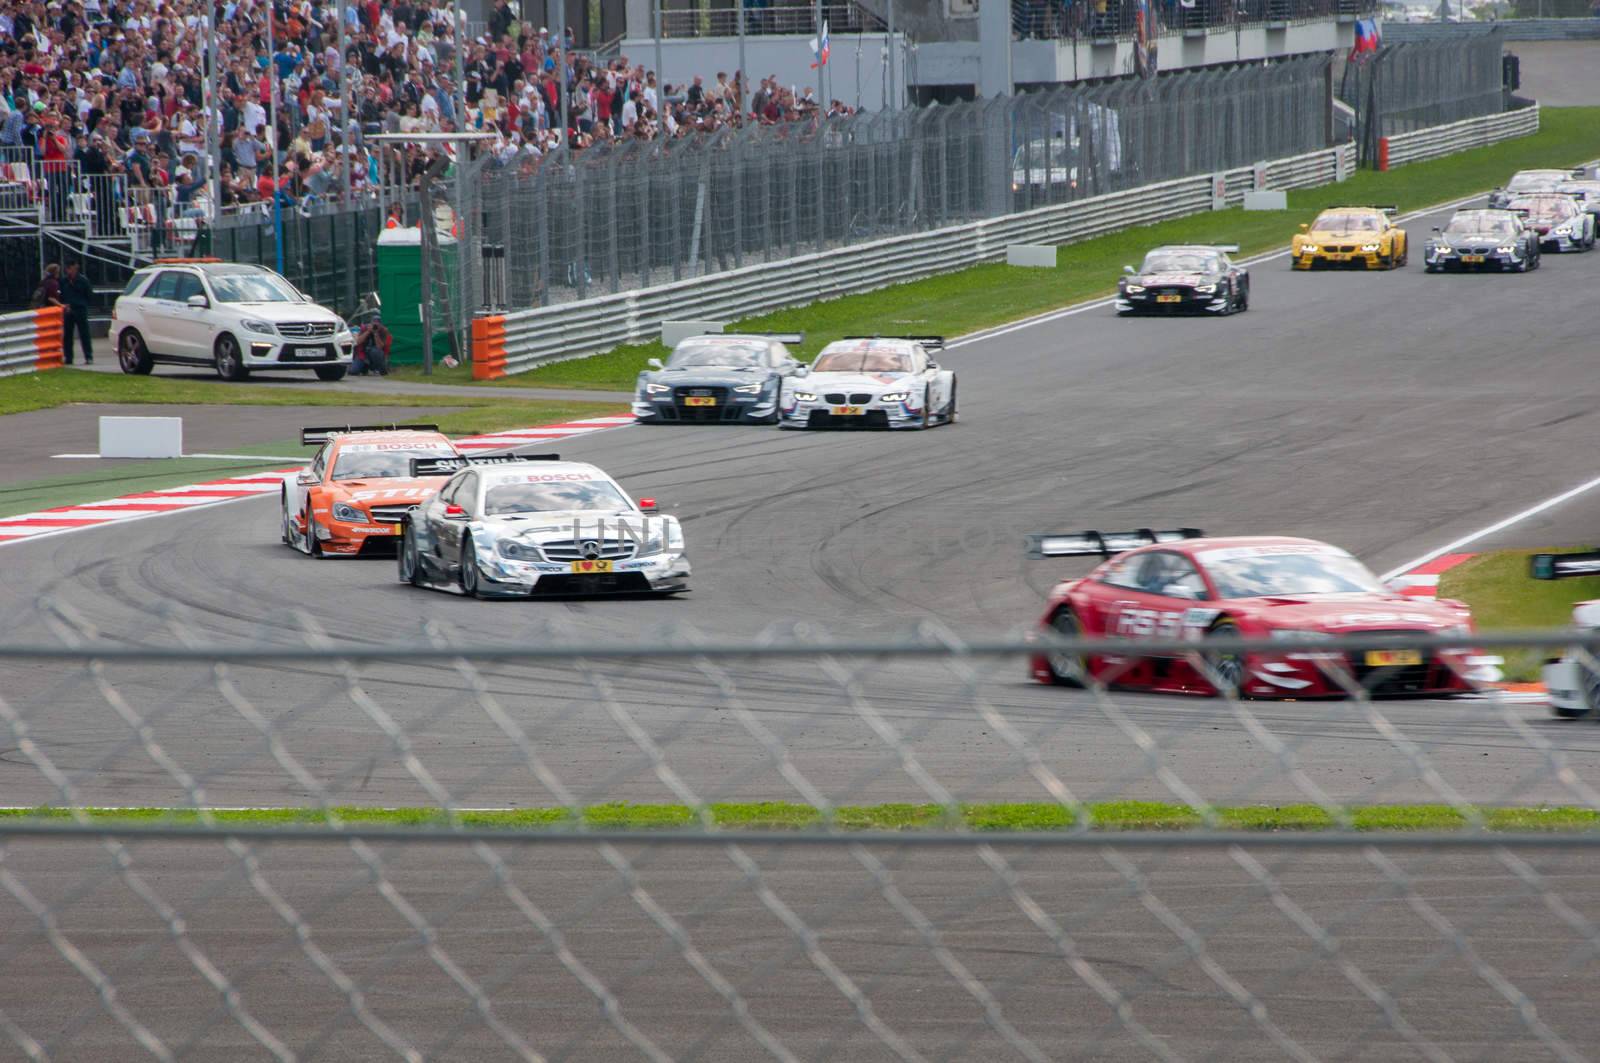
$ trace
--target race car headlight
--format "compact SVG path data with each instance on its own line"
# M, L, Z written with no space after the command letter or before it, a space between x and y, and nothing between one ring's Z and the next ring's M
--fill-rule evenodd
M761 392L766 385L763 383L754 383L750 384L737 386L732 389L734 392L744 394L757 394Z
M1564 226L1559 226L1554 229L1554 235L1563 236L1571 236L1573 232L1571 225L1562 225Z
M1126 293L1140 293L1145 291L1144 285L1128 284L1123 288Z
M793 392L794 399L801 401L815 401L817 397L815 393L800 391Z
M1317 254L1320 250L1319 246L1314 244L1306 244L1301 246L1299 250L1301 254Z
M648 383L644 389L647 394L661 394L671 392L671 386L655 383Z
M498 543L497 550L500 555L506 559L524 561L537 560L539 555L536 548L513 540L505 540Z
M1380 245L1375 243L1361 245L1361 251L1364 253L1373 253L1379 251Z
M1201 294L1209 294L1214 293L1217 289L1217 285L1213 284L1207 284L1194 287L1194 292Z
M903 402L910 398L910 391L884 393L879 397L881 401L888 403Z
M1498 254L1514 254L1517 250L1516 246L1508 245L1495 248Z
M349 503L343 502L335 502L332 508L332 515L335 520L352 523L363 523L367 520L365 514Z
M255 319L243 319L240 323L242 327L250 331L267 335L276 335L277 331L275 327L271 322Z
M1436 254L1443 255L1448 255L1454 252L1450 245L1440 244L1435 246L1434 250Z

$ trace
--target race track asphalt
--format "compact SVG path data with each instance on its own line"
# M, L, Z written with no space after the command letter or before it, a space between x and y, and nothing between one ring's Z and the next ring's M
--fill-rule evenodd
M911 634L920 621L972 638L1017 633L1036 619L1044 588L1083 566L1023 561L1022 535L1059 529L1199 526L1210 532L1303 534L1347 546L1379 572L1594 475L1594 324L1584 296L1600 281L1600 255L1552 256L1531 276L1425 276L1418 260L1394 274L1291 274L1281 257L1253 267L1252 311L1229 319L1120 320L1103 306L951 349L943 359L960 374L961 424L901 435L634 426L562 443L562 456L593 461L683 519L697 572L683 600L485 603L397 586L389 562L313 562L278 545L276 500L253 501L4 547L0 643L58 641L65 623L132 647L198 641L305 645L297 609L332 637L366 643L416 638L426 621L470 644L614 643L689 638L745 642L780 624L811 638L878 640ZM979 677L931 660L854 663L851 689L822 661L637 661L484 666L481 686L530 737L574 800L796 799L749 719L779 735L795 772L833 801L928 800L923 772L957 798L1044 799L1046 791L979 704L1010 720L1025 747L1079 798L1174 798L1171 776L1216 803L1303 800L1307 794L1234 709L1213 700L1116 696L1113 712L1083 695L1028 683L1018 660L982 666ZM85 803L182 804L186 788L152 757L152 741L219 805L305 804L312 797L285 769L291 755L340 802L426 804L435 784L464 806L557 803L455 669L400 662L364 668L360 683L326 664L230 668L228 688L276 721L285 746L273 752L205 668L108 665L101 681L56 664L6 662L5 696ZM1253 721L1290 746L1309 779L1338 799L1359 802L1438 799L1441 782L1471 800L1576 800L1539 743L1561 751L1591 781L1600 733L1546 721L1544 708L1464 702L1385 702L1378 711L1418 746L1381 734L1380 721L1345 704L1252 703ZM1514 1018L1472 1002L1484 981L1471 964L1451 963L1426 982L1429 1036L1459 1035L1468 1054ZM371 890L352 886L345 903L319 909L344 959L361 968L405 936ZM1529 902L1480 914L1518 976L1538 978L1543 958L1577 939ZM1175 981L1159 1032L1187 1054L1247 1058L1224 1044L1239 1018ZM1215 854L1152 858L1199 913L1236 931L1254 924L1232 906L1239 882L1204 871ZM1372 1020L1370 1003L1329 1006L1327 967L1289 1008L1320 1056ZM907 968L905 1015L938 1020L918 1034L923 1051L972 1033L972 1017L949 1013L953 983ZM355 863L282 846L263 859L308 898L345 896ZM837 991L822 985L816 1008L805 990L761 1002L815 1052L836 1032ZM706 1016L671 996L682 972L628 988L686 1045ZM419 1016L437 1001L436 968L417 961L385 984L384 1009ZM719 957L746 974L760 970L773 939L734 918L712 936ZM465 855L391 854L417 876L430 905L447 907ZM1279 925L1229 940L1230 965L1265 947L1262 979L1307 945ZM624 978L641 947L623 925L594 915L584 945ZM1118 932L1119 920L1153 913L1132 899L1105 917L1110 961L1144 969L1177 938L1146 947ZM149 1009L176 1030L193 1028L192 987L149 969ZM0 751L8 804L59 799L21 751ZM664 888L671 910L690 910L731 871L697 873L691 852ZM255 961L253 919L223 907L215 945L236 969ZM79 869L31 842L7 863L65 891ZM541 899L572 905L586 856L548 855ZM993 874L927 865L917 888L969 897ZM1315 878L1303 888L1332 907L1359 898L1345 870L1297 864ZM1575 1044L1594 1043L1592 1010L1569 1005L1564 982L1546 996ZM1048 1055L1115 1058L1144 1051L1121 1041L1099 1052L1063 1028L1048 1034ZM140 920L132 892L104 886L105 925L85 913L91 935ZM793 890L825 899L842 884L794 855ZM1569 857L1572 901L1594 916L1593 859ZM1050 895L1051 910L1103 900L1107 882L1063 868L1082 896ZM149 859L167 889L186 890L183 855L152 844ZM1078 988L1024 1005L1043 1014L1079 1014ZM850 961L863 979L894 977L869 944ZM30 1006L47 1031L90 998ZM1434 856L1428 868L1461 897L1459 858ZM1483 1058L1532 1058L1543 1051L1519 1038ZM1400 948L1373 916L1373 960ZM859 942L874 918L855 914L836 933ZM607 1042L579 1040L571 1058L608 1058ZM80 1058L116 1058L110 1044L89 1039ZM29 918L0 897L0 928ZM132 732L118 708L151 718L149 732ZM847 1044L849 1058L886 1058L860 1040ZM379 726L390 717L407 733L403 750ZM1370 1058L1411 1058L1411 1049L1389 1043ZM7 965L0 1000L25 989ZM115 957L149 929L103 945ZM52 952L36 940L25 949L43 968ZM1437 218L1408 223L1416 246ZM707 1058L751 1058L745 1043ZM1254 1030L1255 1055L1281 1055ZM457 1058L495 1058L489 1042ZM1418 749L1439 775L1418 773Z

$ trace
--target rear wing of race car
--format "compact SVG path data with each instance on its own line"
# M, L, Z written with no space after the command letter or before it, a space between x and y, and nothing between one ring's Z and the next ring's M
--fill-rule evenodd
M781 343L798 345L804 342L805 332L741 332L736 335L756 337L770 340Z
M929 351L941 351L945 349L946 342L944 336L896 335L873 334L875 335L853 335L842 337L846 340L894 339L916 342Z
M1530 558L1530 575L1537 580L1555 580L1565 578L1600 575L1600 551L1568 554L1533 554Z
M1031 559L1043 559L1074 556L1092 556L1107 557L1140 547L1203 537L1204 532L1197 528L1182 528L1166 530L1144 528L1125 532L1101 532L1092 530L1079 532L1032 534L1025 538L1026 556Z
M1236 244L1218 244L1216 245L1208 245L1213 249L1220 252L1228 254L1236 254L1240 252L1240 245Z
M444 456L433 458L410 458L410 473L413 478L450 475L471 465L499 465L541 461L559 461L561 456L552 453L533 455L500 455Z
M417 431L440 431L436 424L381 424L377 425L349 425L306 427L301 430L302 445L317 445L324 444L337 435L368 432Z

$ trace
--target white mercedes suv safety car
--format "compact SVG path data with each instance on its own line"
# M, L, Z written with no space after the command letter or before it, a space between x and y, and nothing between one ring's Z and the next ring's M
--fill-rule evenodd
M689 590L690 567L678 519L656 513L654 499L632 500L613 479L592 464L560 461L557 455L412 458L410 471L413 478L453 474L430 500L407 513L402 526L398 571L400 582L452 590L477 598L644 593L671 594Z
M931 355L945 347L942 337L872 337L850 337L828 344L809 368L804 368L783 380L779 426L785 428L849 427L922 428L954 423L958 418L956 378L953 371L941 368Z
M111 331L123 372L148 375L155 363L211 367L225 380L242 380L254 371L314 370L320 380L335 381L345 377L353 355L354 337L344 319L311 301L278 274L261 266L208 259L169 259L137 271L114 304Z

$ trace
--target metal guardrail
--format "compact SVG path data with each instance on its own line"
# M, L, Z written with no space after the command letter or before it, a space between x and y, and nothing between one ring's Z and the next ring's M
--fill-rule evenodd
M60 306L0 315L0 377L19 375L61 367L63 358L63 311Z
M1212 210L1214 175L1201 175L1122 191L1002 217L860 244L609 296L506 314L478 332L488 338L474 349L474 372L483 379L518 373L546 363L593 353L624 343L655 339L662 321L671 318L735 319L891 285L1002 258L1012 243L1068 243L1126 228ZM1344 146L1266 163L1266 186L1285 189L1326 184L1354 169L1354 146ZM1254 183L1254 166L1223 173L1228 204L1237 205Z
M1424 130L1382 138L1379 145L1379 170L1385 170L1535 133L1540 128L1540 109L1537 103L1527 107L1497 115L1468 119Z
M1526 41L1600 39L1600 18L1533 18L1490 21L1409 23L1405 22L1385 22L1382 33L1386 41L1393 43L1417 41L1458 40L1465 36L1498 33L1503 41Z

